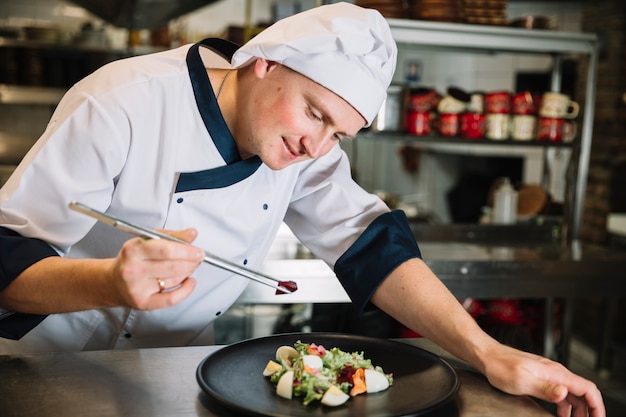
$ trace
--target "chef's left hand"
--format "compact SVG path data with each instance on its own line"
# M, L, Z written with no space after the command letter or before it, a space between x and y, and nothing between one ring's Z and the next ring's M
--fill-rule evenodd
M485 364L485 374L492 385L506 392L516 395L528 395L557 405L557 416L562 417L568 416L579 417L605 417L606 413L601 393L594 383L570 372L566 367L559 363L540 356L520 351L500 344L498 351L488 354L492 359Z

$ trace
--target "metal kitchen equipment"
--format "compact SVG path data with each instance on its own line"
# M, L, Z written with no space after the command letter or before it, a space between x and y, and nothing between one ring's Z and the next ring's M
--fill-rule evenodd
M86 9L95 15L116 26L131 29L154 29L165 25L171 20L215 2L217 0L110 0L106 1L96 0L72 0L72 2Z

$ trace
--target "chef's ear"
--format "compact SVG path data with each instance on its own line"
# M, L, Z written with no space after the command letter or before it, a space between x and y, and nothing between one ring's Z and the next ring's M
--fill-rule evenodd
M278 67L280 64L274 61L267 60L263 58L256 58L256 60L254 63L254 73L258 78L262 78L274 69Z

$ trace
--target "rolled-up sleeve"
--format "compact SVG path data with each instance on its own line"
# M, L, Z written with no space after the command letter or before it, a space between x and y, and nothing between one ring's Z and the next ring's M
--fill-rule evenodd
M367 309L371 297L379 286L390 273L403 263L412 258L421 258L420 250L410 228L404 212L396 210L381 215L375 219L352 245L337 261L334 268L335 273L357 309L362 312Z
M25 237L7 228L0 226L0 291L4 289L18 276L26 269L40 260L52 256L58 256L58 254L49 244L39 239Z
M26 269L42 259L52 256L58 256L57 252L45 242L39 239L24 237L17 233L4 227L0 227L0 291L4 289ZM39 324L47 316L31 314L16 313L0 309L0 337L17 340Z

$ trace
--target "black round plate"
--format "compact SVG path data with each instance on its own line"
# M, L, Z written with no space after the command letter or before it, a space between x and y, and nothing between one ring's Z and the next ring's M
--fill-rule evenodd
M248 340L229 345L206 357L197 368L196 378L202 390L218 402L235 411L255 416L274 417L309 417L313 416L336 417L385 417L418 416L428 413L448 402L458 390L458 378L452 367L439 357L424 350L404 343L368 337L333 333L289 333ZM394 383L387 391L371 394L363 394L348 400L344 405L337 407L327 407L317 403L304 406L299 398L288 400L277 396L274 385L262 373L268 361L274 359L276 350L279 346L286 345L292 346L297 340L322 345L328 349L336 347L349 352L355 351L364 352L365 357L371 359L373 364L381 366L386 373L393 373Z

